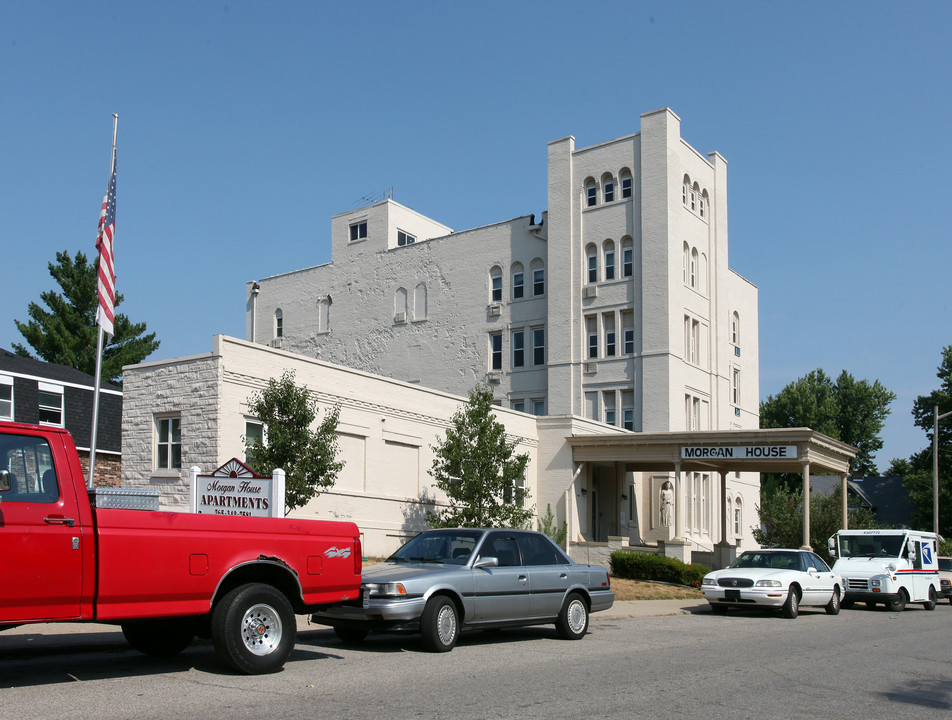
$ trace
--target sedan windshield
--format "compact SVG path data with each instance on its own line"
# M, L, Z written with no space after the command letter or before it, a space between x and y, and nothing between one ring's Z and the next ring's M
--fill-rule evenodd
M388 562L437 563L462 565L467 563L482 533L478 531L456 530L435 530L422 533L408 542L388 558Z
M796 570L801 570L798 554L794 552L745 552L731 564L729 568L762 568Z

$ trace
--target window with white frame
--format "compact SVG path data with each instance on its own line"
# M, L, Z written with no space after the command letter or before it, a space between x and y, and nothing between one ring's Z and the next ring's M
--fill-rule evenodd
M628 240L623 240L622 249L622 277L629 278L633 277L633 246L632 242L629 238Z
M63 414L63 406L64 390L63 386L44 382L38 382L38 400L39 424L62 427L64 423Z
M510 409L521 412L525 412L526 403L524 399L513 399L510 403Z
M613 181L608 181L604 183L603 188L604 199L606 203L613 202L615 198L615 185Z
M248 462L248 451L258 443L262 445L265 443L265 427L261 420L246 418L245 423L245 432L244 436L245 452L245 461Z
M276 309L274 316L274 338L283 338L283 311L280 309Z
M0 419L13 421L14 417L13 392L13 378L9 376L0 375Z
M742 536L742 508L743 506L741 497L737 497L734 506L734 535L738 538Z
M689 363L696 365L700 364L699 358L700 348L700 322L688 316L684 316L685 328L685 357Z
M587 258L587 278L589 283L594 283L598 281L598 260L596 247L593 245L589 245L586 252Z
M532 328L533 355L533 366L540 366L545 365L546 360L545 353L545 332L544 328Z
M354 242L368 238L368 226L366 221L362 221L349 225L350 242Z
M502 370L502 333L490 333L490 370Z
M624 329L624 354L629 355L634 354L634 329Z
M586 323L586 328L588 352L588 359L594 359L598 357L598 337L597 316L588 316L585 321Z
M597 188L593 180L586 184L585 190L586 196L586 207L594 207L597 203Z
M740 401L740 370L737 368L733 368L732 377L732 404L739 407Z
M533 297L542 297L545 293L545 275L544 266L541 259L536 258L531 264L533 288Z
M605 357L615 357L617 349L616 344L615 317L615 313L605 313L603 317L603 324L605 339Z
M604 421L607 424L612 425L616 425L616 402L615 391L605 391L603 395Z
M512 368L523 368L525 365L525 334L523 330L512 331L511 343L512 341Z
M404 246L415 243L417 239L413 235L398 229L397 236L397 242L398 246Z
M627 199L633 197L633 179L628 168L622 170L620 175L621 193L622 199Z
M512 277L511 284L512 300L518 300L524 298L525 286L525 276L522 264L520 263L513 264L511 276Z
M740 344L739 339L739 315L736 311L732 313L731 328L731 342L735 347L739 347Z
M491 287L491 302L502 302L502 271L498 266L494 266L490 271Z
M181 418L172 416L160 417L156 419L156 443L155 466L157 470L167 470L178 469L182 468L181 445Z
M538 416L546 416L546 411L545 402L544 398L534 398L530 400L531 406L531 411L533 415Z
M615 249L613 241L606 241L604 248L604 270L605 280L613 280L615 277Z
M634 418L634 391L622 391L622 427L627 430L631 431L635 431Z

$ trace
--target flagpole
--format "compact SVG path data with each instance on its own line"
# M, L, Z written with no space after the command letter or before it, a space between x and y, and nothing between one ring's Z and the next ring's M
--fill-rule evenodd
M90 489L94 487L94 477L98 428L98 417L101 377L101 364L104 340L104 329L97 321L97 345L95 369L94 391L89 469L87 485ZM114 122L110 174L110 178L112 178L115 168L118 114L113 113Z

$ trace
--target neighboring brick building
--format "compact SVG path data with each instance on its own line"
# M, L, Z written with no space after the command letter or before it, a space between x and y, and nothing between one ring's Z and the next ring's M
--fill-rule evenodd
M0 420L65 427L71 434L77 447L84 472L88 473L94 391L94 378L74 368L20 356L0 348ZM105 487L120 487L121 481L122 389L110 383L102 382L100 386L99 424L97 443L95 485Z
M680 137L680 118L667 108L642 115L640 133L577 150L572 136L548 144L548 208L543 212L459 232L388 199L331 218L332 262L247 283L246 340L462 396L480 381L493 386L498 405L541 416L582 417L640 433L751 430L759 428L759 359L757 288L728 267L727 161L716 151L703 156ZM632 465L588 463L583 472L579 531L591 541L621 535L636 543L670 540L675 528L659 527L652 509L665 482L673 480L685 538L701 551L719 541L721 524L729 526L729 540L751 545L760 478L756 472L732 472L723 498L714 473L703 470L683 474L638 470Z

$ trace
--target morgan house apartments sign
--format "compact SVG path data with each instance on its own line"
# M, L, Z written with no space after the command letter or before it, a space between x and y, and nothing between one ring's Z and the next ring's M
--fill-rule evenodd
M191 480L191 511L195 513L255 517L284 517L285 474L283 470L276 469L272 478L259 477L252 469L235 457L209 475L201 475L197 467L192 467Z
M681 459L721 459L748 460L771 459L796 459L798 454L796 445L754 445L750 446L681 446Z

